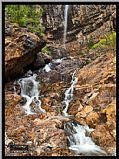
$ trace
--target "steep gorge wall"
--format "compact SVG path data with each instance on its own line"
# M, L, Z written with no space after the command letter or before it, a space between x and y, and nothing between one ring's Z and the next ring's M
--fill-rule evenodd
M112 19L116 18L116 13L115 15L113 14L117 12L116 11L116 5L69 5L68 14L68 26L69 36L72 34L76 34L82 30L84 34L88 34L103 25L106 21L110 20L114 20ZM42 18L42 22L46 29L46 32L48 32L48 37L51 38L51 37L56 40L58 39L62 39L63 35L64 23L64 15L65 5L45 5L41 6L44 8L44 13Z

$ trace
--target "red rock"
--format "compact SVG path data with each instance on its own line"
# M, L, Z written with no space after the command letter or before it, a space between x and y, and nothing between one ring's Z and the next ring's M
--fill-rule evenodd
M6 43L5 50L5 78L6 80L13 79L15 77L24 73L26 67L33 62L36 53L37 53L44 47L45 43L45 41L34 34L26 31L26 30L21 28L20 30L14 30L14 34L11 35L13 36L8 37L7 35L5 38Z
M103 124L104 125L96 125L96 129L91 133L91 135L94 141L99 145L103 147L108 151L108 149L112 148L113 146L113 148L116 147L116 143L113 137L110 133L107 126Z

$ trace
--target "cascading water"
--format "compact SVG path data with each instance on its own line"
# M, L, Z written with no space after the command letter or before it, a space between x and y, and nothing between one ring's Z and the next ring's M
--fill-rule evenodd
M41 102L38 97L39 97L39 82L36 81L37 74L33 74L33 76L28 77L19 79L18 82L19 86L20 84L21 92L21 96L25 98L26 100L26 102L24 106L22 107L24 108L26 113L28 114L26 115L33 114L36 112L32 111L32 109L30 105L32 104L33 101L37 107L39 111L40 112L44 113L46 112L45 110L41 108Z
M52 66L55 64L60 64L62 61L63 60L66 58L59 58L61 59L57 59L51 60L53 61L48 64L47 63L43 69L45 72L49 72L50 71Z
M33 101L38 109L37 108L37 112L39 109L39 112L46 113L46 111L45 110L41 108L41 102L38 97L39 97L39 82L36 80L37 74L33 74L33 76L31 71L28 71L27 73L27 77L19 79L18 82L19 86L20 84L21 92L21 96L25 98L26 100L26 102L24 106L22 107L24 108L26 113L27 113L27 115L31 114L35 114L35 112L36 111L32 110L31 105ZM57 64L61 63L63 59L66 59L64 58L62 58L60 59L51 60L53 61L50 63L45 65L45 66L42 70L46 71L44 72L48 72L50 71L53 64ZM16 93L16 89L15 84L17 83L15 80L14 85L14 95L18 93Z
M69 5L65 5L64 18L64 38L63 42L64 44L64 48L66 48L65 43L66 43L66 39L67 29L67 23L68 15L68 11Z
M74 121L71 121L64 124L64 128L68 135L68 139L69 143L70 144L69 149L75 152L76 154L84 156L106 156L107 154L102 148L98 146L94 143L89 135L94 129L90 129L87 125L85 126L79 124ZM73 94L75 86L77 83L78 79L79 78L75 77L76 71L72 74L71 86L65 91L65 97L63 103L65 105L65 109L62 111L65 117L69 117L72 116L67 113L68 109L70 103L73 98Z
M66 131L68 135L68 139L69 143L70 144L69 149L73 151L78 155L85 156L107 156L107 154L101 147L96 145L93 141L90 136L90 133L95 129L91 129L86 125L87 126L79 125L77 122L71 121L69 122L68 122L64 124L64 128Z
M17 82L15 80L13 86L14 93L14 97L17 95L16 88L15 86Z
M75 77L76 72L75 70L72 76L71 85L65 92L65 97L63 103L65 105L65 109L62 111L64 115L65 116L69 116L67 112L69 105L69 104L73 98L73 92L76 84L77 84L78 79L79 78Z
M75 152L77 155L82 156L107 156L107 153L100 147L96 145L93 141L90 136L90 133L95 129L90 129L87 125L85 126L81 125L73 120L64 123L64 129L67 133L67 135L69 143L69 148L70 150ZM41 108L41 102L38 97L39 97L39 83L36 78L37 78L37 74L36 74L31 75L30 73L29 77L27 74L27 77L19 79L18 82L19 86L20 84L21 92L21 96L25 98L26 100L26 102L24 106L22 107L24 108L27 115L31 114L35 114L35 111L32 111L31 105L33 101L40 112L44 113L46 112L45 110ZM63 103L65 104L65 108L63 111L63 113L65 117L69 117L68 112L67 114L68 108L70 103L73 98L73 95L74 89L77 83L78 79L79 78L75 77L76 71L74 71L74 73L72 75L71 85L65 92L65 97ZM61 63L63 59L58 59L54 60L51 60L53 61L49 64L49 69L48 71L46 66L42 69L47 72L48 72L53 64ZM14 86L14 91L16 94L16 89ZM17 83L15 80L14 84L16 84Z
M51 68L51 63L48 64L47 63L43 69L45 72L49 72L51 70L50 66Z

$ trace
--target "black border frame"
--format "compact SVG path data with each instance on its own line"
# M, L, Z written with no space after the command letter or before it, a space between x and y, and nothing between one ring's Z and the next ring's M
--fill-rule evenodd
M5 156L5 136L5 91L4 93L5 87L5 68L5 64L4 66L5 60L5 45L4 41L5 37L5 9L5 5L17 5L15 4L24 5L30 5L28 4L35 5L67 5L65 4L72 5L81 5L79 4L88 5L110 5L116 5L116 87L118 87L119 83L118 77L119 65L118 63L119 57L118 49L119 43L118 37L119 33L119 28L118 30L119 22L118 24L119 18L118 14L119 12L119 3L117 2L105 2L107 1L101 2L103 1L99 2L63 2L43 2L23 2L8 2L4 1L3 3L2 1L2 158L11 158L11 159L15 158L20 159L18 158L23 158L27 159L32 158L45 158L54 157L52 156ZM105 158L109 159L116 158L114 159L119 158L118 147L119 138L118 133L117 133L116 139L117 137L116 145L117 143L116 156L80 156L59 156L58 155L58 159L60 157L69 158L67 157L82 158L88 159L95 158L101 158L99 159ZM119 99L119 95L118 88L116 90L116 112L117 116L119 114L118 103ZM118 132L119 128L119 125L118 118L116 115L116 132ZM57 156L53 156L56 157L57 157Z

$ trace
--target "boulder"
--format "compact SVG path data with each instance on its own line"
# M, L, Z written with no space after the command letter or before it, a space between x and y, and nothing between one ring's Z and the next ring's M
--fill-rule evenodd
M62 58L67 56L68 54L67 50L63 48L58 47L60 48L56 48L54 47L50 46L48 47L51 53L53 58L56 59Z
M45 62L42 56L42 54L38 53L37 53L33 62L33 69L39 69L40 67L44 67L45 66ZM31 65L32 65L32 64L31 63Z
M79 100L79 104L78 105L75 99L71 105L70 104L69 112L71 115L75 115L75 119L83 125L88 125L96 130L92 133L92 137L96 144L100 146L105 148L110 154L111 152L111 148L113 149L115 148L116 138L116 82L115 84L116 76L116 71L115 58L112 52L110 51L99 57L91 63L87 65L81 69L77 72L78 76L78 82L76 86L74 94L75 98Z
M110 148L115 147L116 147L116 143L114 138L113 137L110 133L107 126L103 124L101 125L97 125L95 130L91 133L92 139L99 145L103 147L108 151Z
M25 29L19 28L21 29L17 28L19 29L12 29L12 33L6 34L11 36L5 36L5 80L8 81L15 78L16 77L23 74L27 69L28 65L32 63L34 60L35 54L39 52L45 45L45 41L34 34L26 31Z
M39 77L42 82L50 83L54 83L60 80L60 76L59 72L56 71L56 70L52 70L48 72L43 72L39 73Z
M40 67L44 67L46 63L47 64L50 63L52 59L52 57L46 54L40 52L36 54L35 57L33 64L33 69L39 69Z

